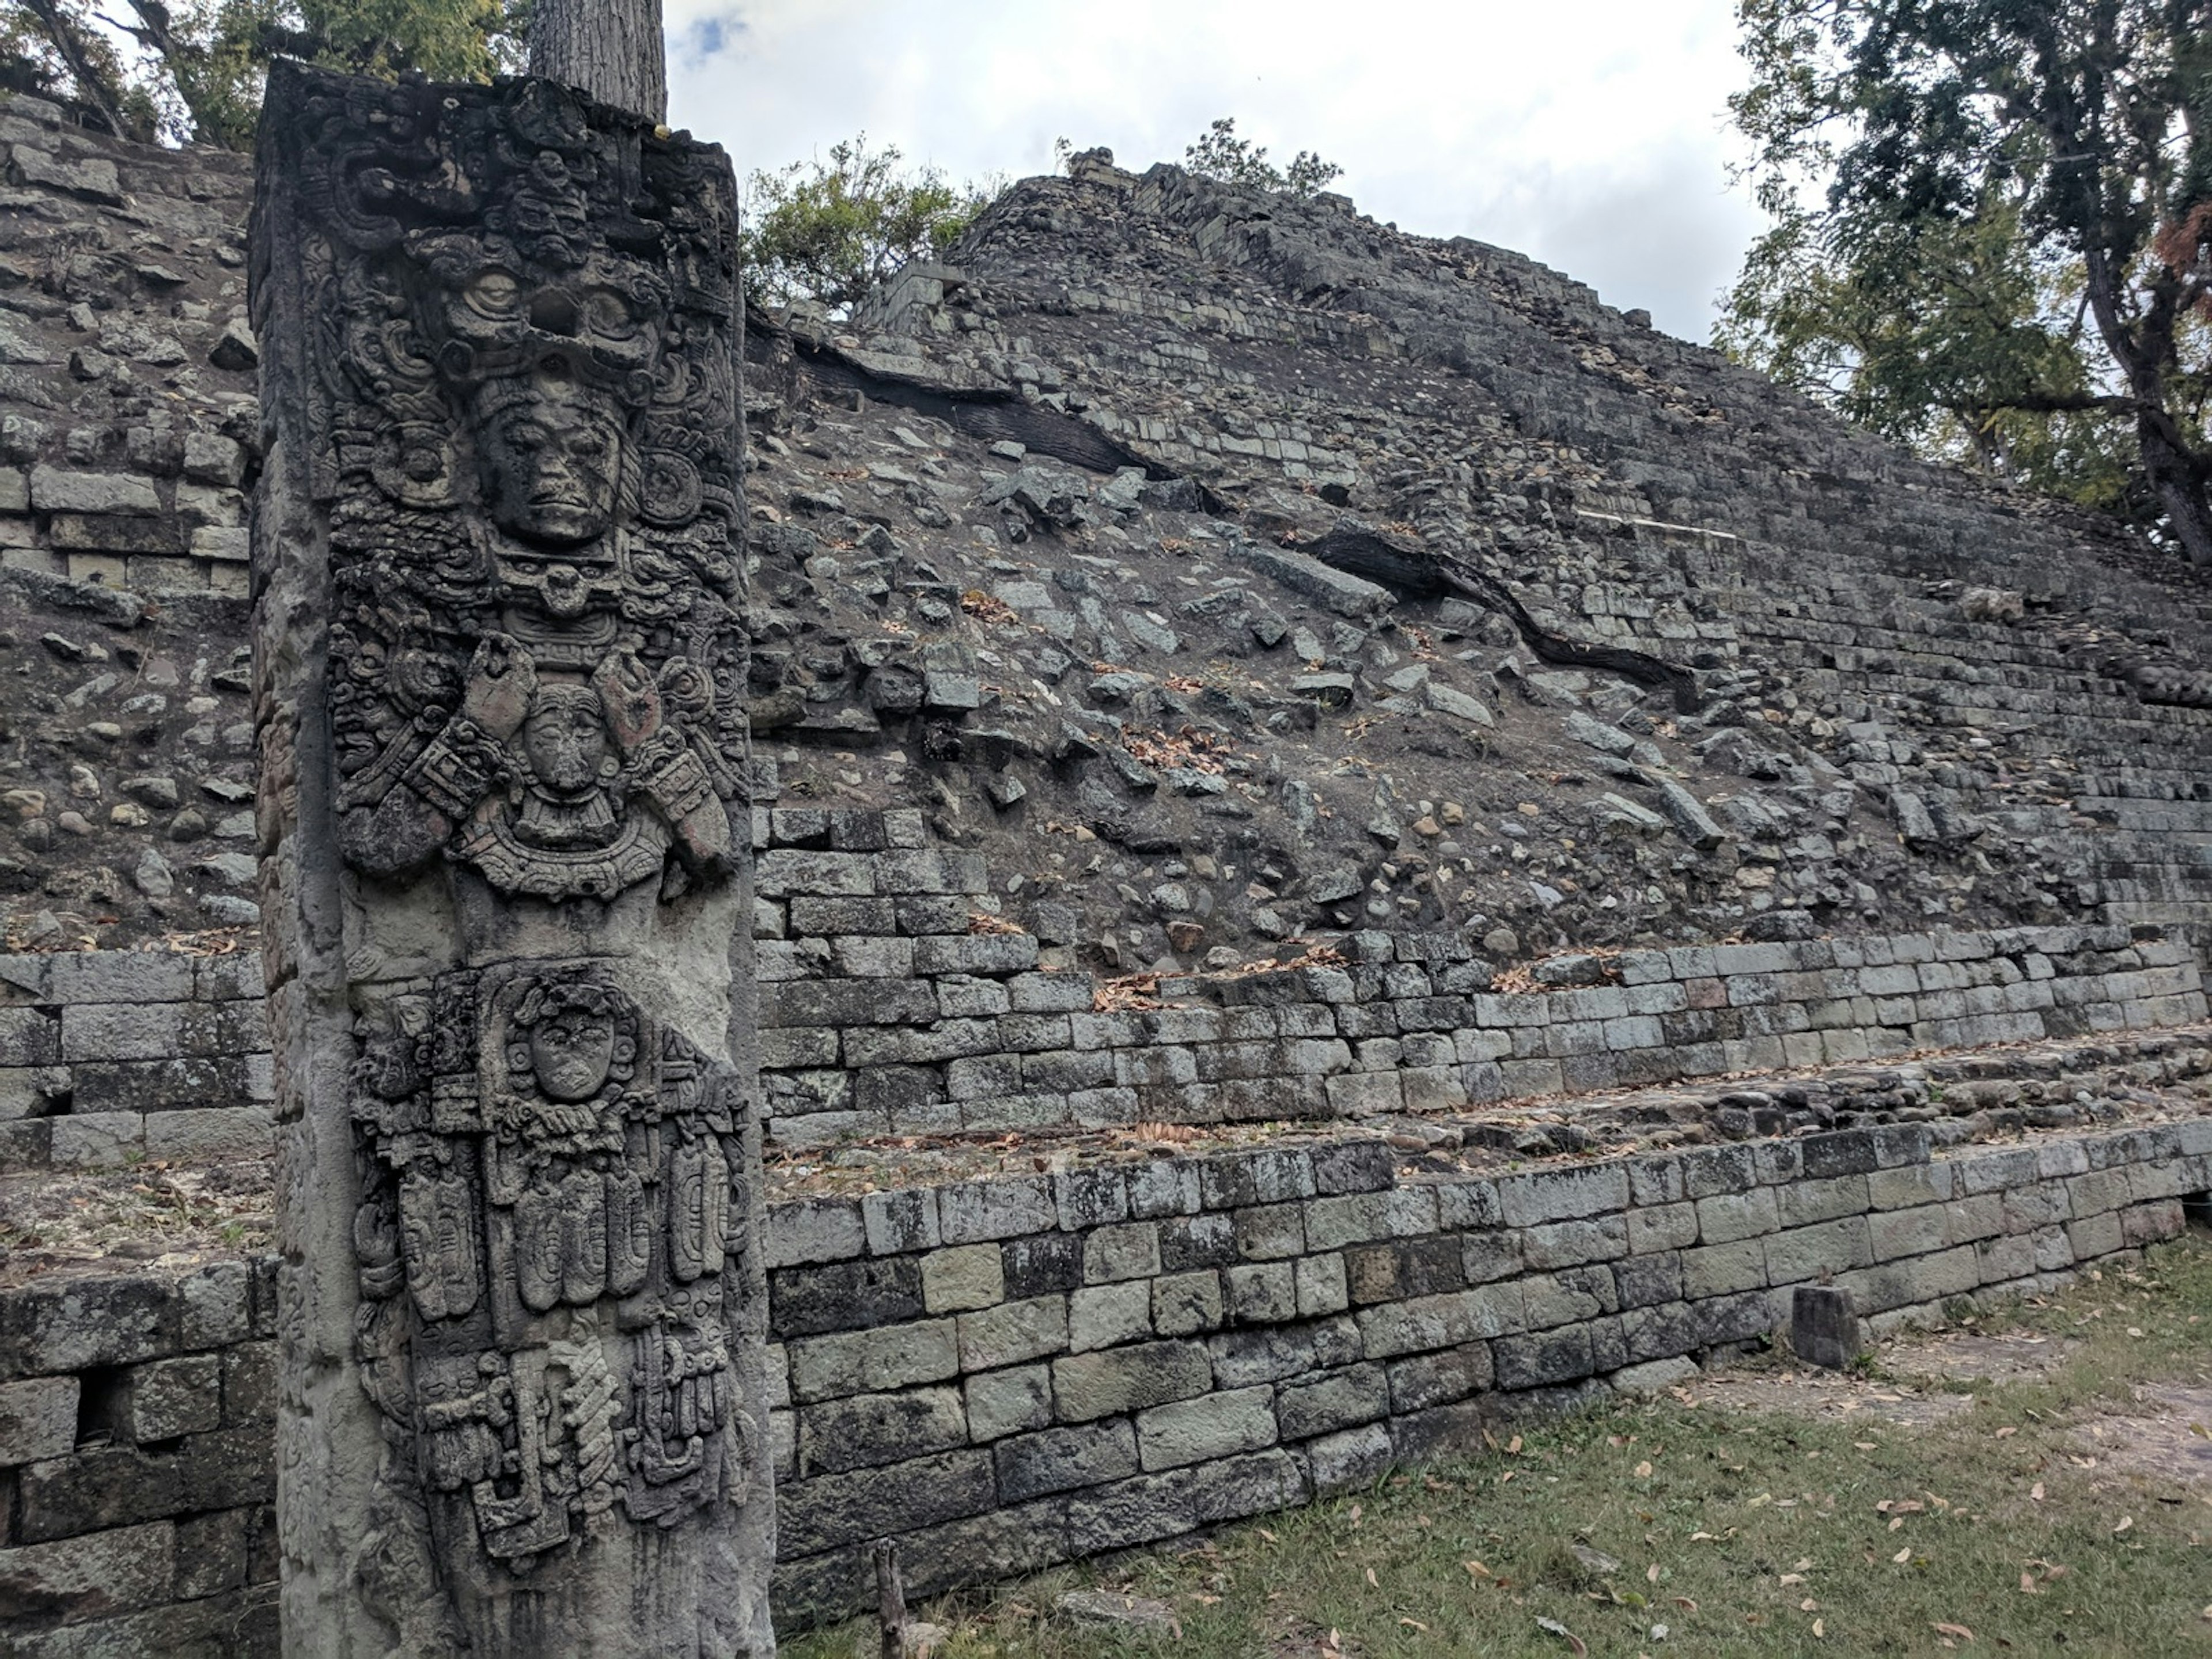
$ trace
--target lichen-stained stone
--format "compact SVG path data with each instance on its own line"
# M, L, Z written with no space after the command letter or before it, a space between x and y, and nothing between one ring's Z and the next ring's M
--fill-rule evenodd
M64 1455L75 1447L81 1386L76 1376L33 1378L0 1384L0 1467L10 1467Z
M763 1234L753 963L734 179L721 153L544 81L391 85L283 65L269 77L254 212L252 316L269 441L254 499L255 703L265 972L280 1019L274 1061L279 1149L281 1532L286 1645L301 1652L765 1654L774 1520L763 1269L861 1256L866 1231L857 1203ZM790 1357L802 1402L939 1379L957 1370L947 1325L943 1369L864 1338L798 1338ZM772 853L770 891L873 893L871 854ZM50 475L50 507L94 512L154 493ZM823 1328L829 1280L792 1281L797 1326ZM226 477L231 459L204 444L179 458L202 476ZM852 1291L903 1306L896 1271ZM896 981L866 981L873 1008L899 1006ZM78 1016L77 1043L111 1041L95 1017Z
M1198 1395L1212 1387L1213 1368L1205 1347L1191 1341L1164 1340L1060 1358L1054 1363L1054 1385L1059 1415L1066 1422L1080 1423Z

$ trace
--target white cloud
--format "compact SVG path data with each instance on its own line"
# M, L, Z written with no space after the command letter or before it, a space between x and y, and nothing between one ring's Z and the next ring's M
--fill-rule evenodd
M1733 48L1732 0L1552 0L1547 5L1480 0L1372 0L1358 9L1314 0L1118 0L1112 7L1022 0L669 0L672 119L727 146L740 169L779 164L863 130L959 177L1048 171L1054 137L1111 147L1125 167L1174 159L1214 116L1229 115L1279 160L1310 148L1345 166L1344 188L1370 214L1428 234L1463 234L1519 250L1593 284L1610 303L1650 307L1662 327L1698 339L1756 222L1748 201L1727 189L1726 96L1742 79Z

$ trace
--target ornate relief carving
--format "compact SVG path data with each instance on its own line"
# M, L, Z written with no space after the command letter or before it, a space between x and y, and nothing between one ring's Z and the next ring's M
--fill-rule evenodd
M661 874L672 854L688 881L717 877L726 868L742 775L743 711L723 706L742 636L732 624L737 485L727 177L711 152L593 129L573 99L540 82L517 82L481 99L441 99L434 88L327 82L310 94L301 203L324 234L316 311L329 322L319 366L331 442L317 471L329 493L337 602L331 641L342 843L349 861L372 876L398 876L441 854L475 869L500 893L608 898Z
M366 1029L351 1089L364 1172L354 1231L362 1305L361 1353L396 1440L411 1444L428 1492L462 1498L483 1550L520 1570L619 1503L629 1519L661 1523L747 1489L757 1447L732 1388L725 1269L749 1206L735 1076L649 1018L614 982L611 963L590 962L463 970L390 1000ZM408 1331L404 1354L387 1343L395 1325Z
M748 1171L758 1166L750 1080L727 1061L724 974L743 954L745 720L732 173L720 155L533 80L483 87L389 86L282 66L270 77L254 236L265 369L264 399L281 433L257 501L263 730L264 868L295 872L271 894L270 957L303 1012L284 1109L308 1127L286 1232L289 1276L325 1346L286 1341L302 1372L345 1343L380 1442L337 1449L312 1478L343 1513L288 1553L287 1640L307 1651L767 1653L770 1526L758 1348L764 1321ZM298 1407L331 1434L363 1432L303 1384Z

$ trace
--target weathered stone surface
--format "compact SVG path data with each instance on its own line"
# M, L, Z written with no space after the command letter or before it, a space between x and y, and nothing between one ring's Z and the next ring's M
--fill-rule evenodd
M1856 1358L1861 1348L1859 1322L1850 1291L1839 1286L1800 1286L1792 1294L1791 1350L1807 1363L1832 1370L1844 1369Z
M81 1386L76 1376L64 1376L0 1383L0 1468L64 1455L74 1447Z
M747 756L732 171L719 154L540 81L477 87L385 86L282 66L270 75L262 131L252 318L273 440L254 501L262 866L270 985L290 1003L276 1054L286 1305L279 1495L288 1644L304 1651L765 1652L773 1512L762 1352L766 1323L745 838ZM791 1352L796 1385L832 1356L855 1363L799 1396L849 1395L951 1374L873 1336L800 1338ZM908 1310L917 1285L896 1268L793 1279L787 1329L833 1326L841 1288L857 1313ZM845 1455L873 1461L898 1437L946 1434L959 1402L949 1389L915 1405L830 1407ZM152 491L50 471L32 486L52 510L144 509ZM202 481L234 477L236 458L203 441L179 459ZM856 1480L878 1509L903 1503L896 1476L868 1473ZM798 1535L848 1536L801 1501ZM931 1519L954 1512L927 1484L912 1500ZM804 1455L834 1461L808 1422Z

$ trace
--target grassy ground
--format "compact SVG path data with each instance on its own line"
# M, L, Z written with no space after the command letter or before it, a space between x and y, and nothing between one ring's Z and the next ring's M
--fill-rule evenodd
M2212 1655L2212 1243L2200 1237L2152 1252L2141 1272L2109 1271L2050 1301L2012 1307L1974 1327L2033 1363L2007 1380L1890 1382L1946 1352L1906 1342L1882 1349L1856 1386L1805 1389L1778 1358L1738 1382L1542 1424L1467 1462L1397 1475L1303 1511L1222 1530L1206 1542L1048 1575L916 1610L951 1630L945 1659L1076 1659L1167 1651L1194 1659L1333 1659L1333 1656L1741 1656L1979 1652L2135 1656ZM1062 1591L1106 1587L1169 1603L1180 1635L1078 1630L1051 1611ZM874 1638L854 1626L793 1640L787 1659L847 1659ZM1577 1559L1577 1545L1619 1564Z

